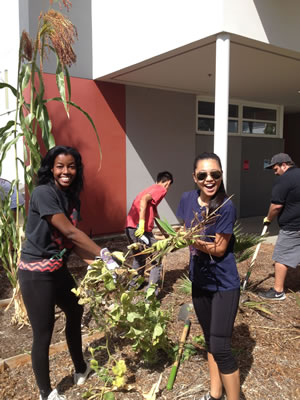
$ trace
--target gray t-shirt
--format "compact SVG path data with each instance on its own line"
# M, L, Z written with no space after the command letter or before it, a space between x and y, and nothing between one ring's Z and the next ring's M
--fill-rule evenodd
M26 240L23 245L21 255L21 260L28 263L50 258L59 254L64 248L68 250L72 248L72 243L65 238L62 233L49 223L45 217L63 213L76 227L79 217L79 203L76 205L70 204L71 202L66 192L60 190L53 184L49 183L44 185L37 186L32 193L29 206L26 230Z

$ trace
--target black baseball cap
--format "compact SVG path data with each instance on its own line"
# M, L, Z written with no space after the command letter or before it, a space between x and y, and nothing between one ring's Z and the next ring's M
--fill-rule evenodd
M294 164L291 158L288 154L284 153L278 153L272 157L271 162L265 169L272 169L274 165L279 164L285 163L289 163Z

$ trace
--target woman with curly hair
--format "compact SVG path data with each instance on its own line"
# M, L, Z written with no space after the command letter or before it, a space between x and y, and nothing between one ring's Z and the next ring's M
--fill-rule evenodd
M112 258L107 249L102 249L97 245L83 232L76 227L79 218L80 206L79 196L83 186L83 168L81 156L77 150L71 147L63 146L57 146L48 151L41 164L38 174L38 183L31 196L30 200L26 230L26 240L22 248L18 274L22 294L33 332L32 359L32 366L40 393L40 400L62 400L66 397L57 393L57 389L51 389L49 370L49 349L55 321L55 305L59 306L66 315L66 337L69 351L75 368L74 383L81 386L86 380L91 370L88 362L84 359L82 351L81 322L83 307L78 304L78 298L71 291L76 285L66 265L67 259L71 249L85 261L89 264L94 261L95 257L99 256L105 261L108 268L113 269L118 266Z

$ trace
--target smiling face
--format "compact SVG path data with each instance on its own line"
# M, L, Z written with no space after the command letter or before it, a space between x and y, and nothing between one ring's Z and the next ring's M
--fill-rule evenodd
M221 184L222 180L222 173L221 168L217 160L213 159L204 159L198 161L195 170L193 174L193 178L195 182L198 186L201 192L200 196L203 201L209 201L217 192Z
M51 170L53 174L55 184L60 190L65 190L69 188L73 182L76 176L77 171L76 164L74 157L70 154L60 154L55 158L53 167Z

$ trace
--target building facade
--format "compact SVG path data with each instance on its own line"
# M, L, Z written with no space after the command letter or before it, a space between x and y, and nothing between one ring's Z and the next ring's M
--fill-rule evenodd
M274 177L272 171L264 170L265 165L274 153L287 151L296 162L300 162L297 130L300 123L300 88L299 84L300 60L299 24L300 4L294 0L209 0L173 1L169 0L148 2L135 0L125 2L121 0L74 0L68 16L77 28L79 39L74 46L78 61L71 68L72 99L92 116L99 132L103 153L102 169L98 171L99 159L96 139L89 124L79 112L72 110L70 121L58 105L50 104L49 111L53 119L53 132L58 143L77 147L82 154L85 166L85 189L83 195L83 229L92 236L123 231L126 214L135 195L142 189L154 182L157 172L168 169L174 174L175 182L160 207L160 215L172 223L176 223L176 210L182 191L193 190L192 167L195 156L202 151L214 151L221 156L228 194L232 194L240 217L264 215L267 210ZM19 32L24 28L34 37L40 11L49 8L49 0L15 0L19 22ZM46 96L55 95L55 59L49 59L45 68L47 87ZM0 71L7 69L1 62Z

